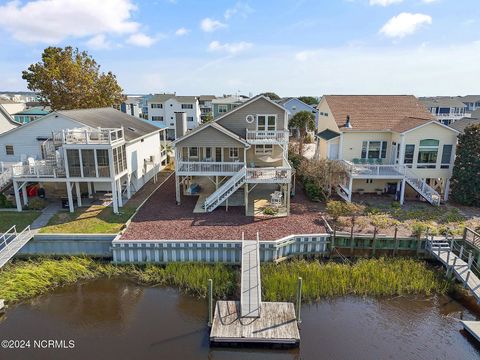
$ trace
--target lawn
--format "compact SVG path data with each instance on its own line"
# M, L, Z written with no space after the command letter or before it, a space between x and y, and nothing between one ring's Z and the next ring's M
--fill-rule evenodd
M109 234L118 233L123 227L128 219L131 217L136 208L128 207L124 207L120 209L120 214L114 214L111 207L97 205L93 205L87 208L82 208L78 209L72 213L63 211L58 213L51 219L47 225L41 229L40 233L96 233Z
M18 212L2 211L0 214L0 233L4 232L14 225L16 225L17 231L21 231L27 226L31 224L41 213L40 211L28 211Z

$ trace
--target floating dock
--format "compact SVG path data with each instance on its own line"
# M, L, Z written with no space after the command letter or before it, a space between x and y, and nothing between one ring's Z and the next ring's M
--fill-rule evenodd
M476 340L480 342L480 321L462 321L462 323L464 327L464 329L472 335Z
M242 239L241 284L241 292L240 301L217 301L212 320L212 306L209 304L209 322L211 326L210 341L211 345L219 345L260 344L268 346L294 347L299 345L300 337L297 321L297 314L293 303L279 302L261 302L261 287L259 251L260 247L258 233L256 241ZM297 303L300 304L300 298L297 298Z

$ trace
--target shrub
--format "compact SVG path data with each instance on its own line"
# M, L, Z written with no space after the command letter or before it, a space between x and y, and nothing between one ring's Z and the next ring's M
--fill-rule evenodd
M414 221L411 226L412 234L413 235L419 237L426 234L428 231L428 234L432 235L436 235L438 234L438 230L436 226L434 226L431 222L419 221Z
M13 202L7 199L5 195L2 193L0 193L0 208L13 208L14 206Z
M44 199L38 198L31 198L33 199L29 199L28 208L30 210L40 210L46 207L46 202Z
M263 214L266 215L272 215L272 216L277 214L278 212L278 210L272 207L267 207L263 210Z
M306 182L304 186L307 197L312 201L319 201L324 200L323 192L321 188L314 183L312 182Z

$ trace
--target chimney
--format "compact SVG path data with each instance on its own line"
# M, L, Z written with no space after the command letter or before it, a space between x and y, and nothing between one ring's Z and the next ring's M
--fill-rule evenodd
M177 139L185 135L187 131L187 120L186 113L184 112L175 112L175 138Z
M345 128L352 128L351 122L350 119L350 115L347 115L346 117Z

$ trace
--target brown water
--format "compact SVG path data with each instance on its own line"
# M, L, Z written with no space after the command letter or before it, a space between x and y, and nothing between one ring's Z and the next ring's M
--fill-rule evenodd
M398 298L377 300L353 298L340 298L302 307L301 348L290 350L241 349L210 349L208 342L208 329L206 325L206 306L205 301L182 295L173 289L141 287L124 280L98 280L62 288L31 301L9 309L0 321L0 339L30 340L33 348L33 340L67 340L74 340L76 346L72 349L36 349L10 350L0 349L0 359L180 359L184 360L197 359L277 359L450 359L480 359L480 347L463 332L459 319L476 320L475 316L456 302L447 298L417 299Z

